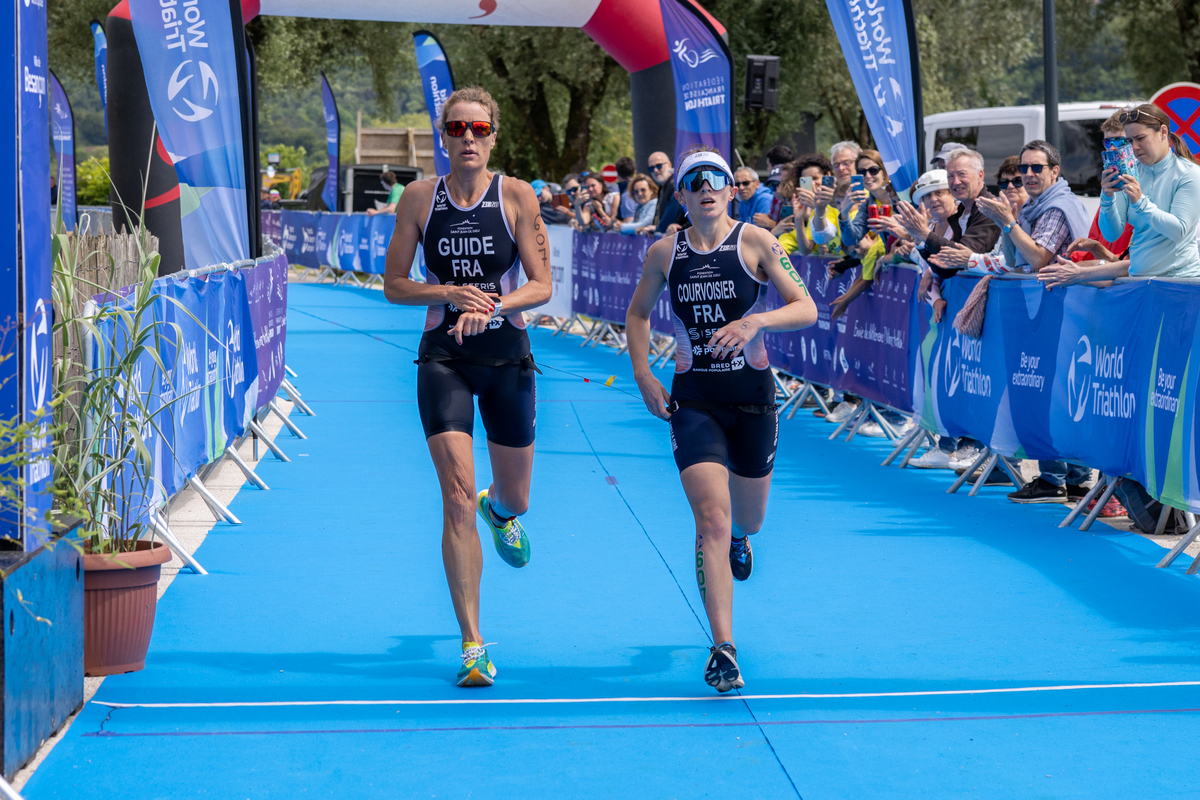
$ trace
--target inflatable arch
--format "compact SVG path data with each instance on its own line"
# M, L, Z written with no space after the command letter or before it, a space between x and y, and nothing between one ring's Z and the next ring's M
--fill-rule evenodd
M691 12L724 47L727 36L724 27L693 0L442 0L436 4L424 0L242 0L242 14L244 23L260 15L445 24L474 24L581 28L630 73L635 158L643 170L651 151L674 152L676 143L676 96L671 63L672 50L664 27L662 3L675 3ZM145 205L145 224L159 239L163 274L175 271L183 265L178 182L164 147L151 139L153 118L126 0L110 11L107 24L110 141L121 145L109 150L114 189L130 210L139 207L149 156L149 171ZM732 141L732 98L726 102ZM725 58L733 65L726 46ZM119 205L114 196L114 212Z

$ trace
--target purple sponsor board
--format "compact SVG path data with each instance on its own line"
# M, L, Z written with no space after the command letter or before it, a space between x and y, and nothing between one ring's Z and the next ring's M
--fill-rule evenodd
M641 276L642 265L649 249L655 240L649 237L612 234L585 234L575 233L572 265L573 291L572 312L618 324L624 324L627 311ZM665 333L673 333L669 300L664 290L651 315L651 329Z
M286 255L279 255L273 260L240 272L245 280L249 315L257 361L258 375L258 404L261 408L274 397L284 377L284 363L285 355L288 264Z
M277 246L282 247L283 236L282 223L282 210L264 210L260 211L262 223L262 234Z

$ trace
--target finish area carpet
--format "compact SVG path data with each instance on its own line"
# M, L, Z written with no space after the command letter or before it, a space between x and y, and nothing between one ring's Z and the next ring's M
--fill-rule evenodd
M538 329L530 334L539 364L536 454L529 514L532 563L516 571L499 560L485 531L481 626L499 673L494 688L456 689L459 636L441 564L441 499L417 414L414 364L424 310L389 306L380 292L293 284L286 356L316 417L292 416L309 439L278 438L293 462L261 461L268 492L246 486L230 507L244 525L217 524L196 555L211 575L180 574L161 601L145 671L109 678L24 789L25 798L393 798L668 797L845 798L1162 798L1200 793L1185 743L1200 740L1200 579L1183 574L1188 559L1156 571L1163 550L1145 539L1097 524L1090 532L1058 528L1065 506L1014 506L1000 488L946 495L953 473L880 467L890 447L880 440L827 441L833 428L805 410L783 422L766 525L754 538L755 574L735 587L734 628L746 688L721 698L701 678L710 640L694 577L694 525L671 454L667 425L648 414L633 382L628 358ZM478 487L491 481L482 424L476 421L475 452Z

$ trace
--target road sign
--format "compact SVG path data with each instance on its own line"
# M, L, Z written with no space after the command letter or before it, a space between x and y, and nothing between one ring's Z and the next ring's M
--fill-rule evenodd
M606 184L615 184L618 180L618 175L615 164L606 164L602 169L601 174Z
M1200 147L1200 84L1182 82L1168 85L1161 89L1151 98L1151 102L1165 112L1170 121L1172 130L1184 140L1194 154Z

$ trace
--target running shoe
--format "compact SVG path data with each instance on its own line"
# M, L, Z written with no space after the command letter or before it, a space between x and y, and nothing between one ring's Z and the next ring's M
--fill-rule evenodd
M748 536L740 539L732 538L729 557L732 573L735 580L744 581L750 577L753 569L753 556Z
M496 673L496 669L489 656L486 649L486 644L482 645L472 642L462 642L462 666L458 672L456 683L458 687L476 687L493 685Z
M731 642L725 642L717 646L710 648L710 657L706 664L704 674L706 683L716 688L719 693L725 693L733 689L744 687L745 683L741 676L736 659L737 655L736 650Z
M860 410L858 404L847 401L843 401L835 407L831 411L824 419L828 422L839 424L849 419Z
M488 502L486 489L478 493L477 504L478 513L491 530L496 551L507 564L516 568L524 567L530 560L530 544L523 528L516 518L509 519L503 526L496 526Z
M933 447L921 456L913 459L909 462L909 466L920 469L950 469L951 459L951 454L945 452L936 447Z
M886 435L883 429L878 423L873 420L868 420L856 426L858 434L863 436L875 438L882 438Z

